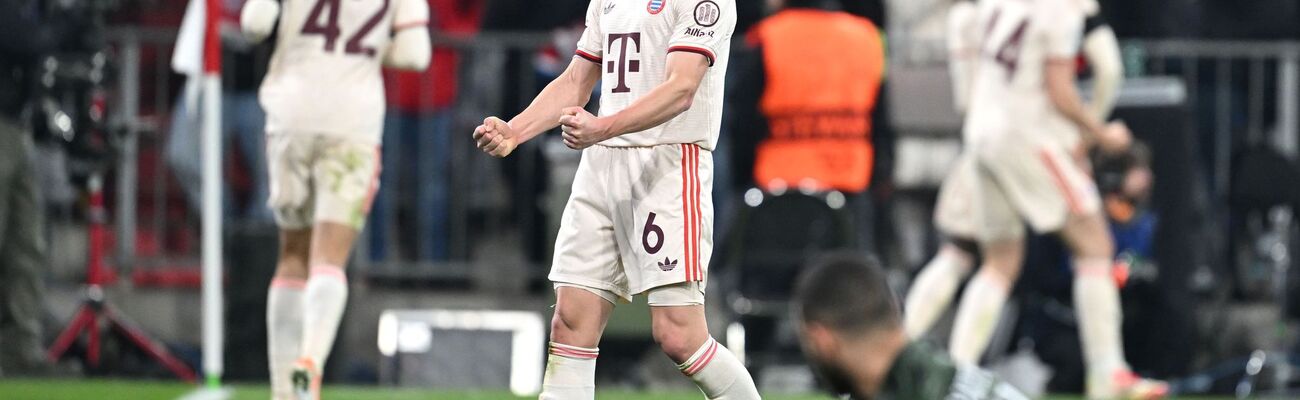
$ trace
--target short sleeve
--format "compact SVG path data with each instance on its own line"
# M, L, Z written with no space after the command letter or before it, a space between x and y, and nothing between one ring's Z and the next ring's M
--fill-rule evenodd
M1085 12L1076 6L1068 6L1050 10L1043 8L1038 13L1041 25L1045 31L1046 37L1046 53L1049 58L1073 58L1077 56L1081 44L1084 28Z
M667 52L683 51L701 54L707 58L711 66L715 63L718 54L730 44L736 23L735 0L676 0L671 3L674 8L674 19L672 36Z
M428 5L425 0L398 0L393 13L393 31L398 32L408 28L423 27L428 24L430 14Z
M601 2L613 0L591 0L586 15L585 29L576 46L576 55L583 58L596 63L600 63L603 55L604 45L603 35L600 28Z
M968 1L958 1L949 10L947 25L947 46L951 57L970 57L977 49L979 37L976 27L976 12L974 4Z

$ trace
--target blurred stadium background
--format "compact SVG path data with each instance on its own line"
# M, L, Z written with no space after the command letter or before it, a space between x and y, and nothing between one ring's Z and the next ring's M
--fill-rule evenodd
M517 375L540 377L545 326L553 296L545 279L555 230L579 156L553 137L528 143L509 160L483 158L468 135L484 115L512 115L567 64L582 23L586 0L429 0L435 49L432 67L424 74L387 73L389 97L383 187L349 269L353 292L326 375L327 382L348 385L325 398L503 398ZM1126 349L1137 372L1171 380L1188 393L1230 395L1239 392L1295 396L1298 301L1295 217L1300 188L1300 2L1288 0L1101 0L1102 9L1120 38L1127 80L1116 112L1151 149L1154 182L1149 203L1151 252L1130 255L1132 276L1123 290ZM188 391L175 372L201 370L200 269L197 127L180 108L196 89L170 67L185 0L64 0L39 3L79 27L67 32L66 48L47 62L49 92L34 109L39 177L49 242L44 331L50 344L83 302L85 281L100 281L110 309L159 341L185 365L168 370L115 332L105 329L102 342L73 341L58 380L0 380L0 399L173 398ZM938 184L959 150L959 118L951 105L943 39L947 0L846 0L846 9L874 20L887 33L889 67L876 134L894 140L877 146L890 166L879 171L871 189L872 224L853 228L871 233L871 247L890 267L900 293L937 246L930 216ZM812 393L816 382L799 360L788 321L763 307L781 300L753 299L748 291L786 282L779 274L739 274L757 260L743 245L725 246L741 234L788 244L767 268L790 270L821 248L833 247L838 233L818 224L843 222L832 193L758 193L732 174L728 142L746 133L724 131L716 157L717 251L709 303L713 335L742 353L767 393ZM276 257L276 229L260 202L265 197L256 91L271 48L242 41L234 20L223 23L225 152L225 381L235 383L236 398L265 398L265 295ZM1051 238L1033 238L1026 270L985 362L1033 393L1078 393L1082 367L1068 293L1069 273L1058 267L1062 246ZM597 379L604 398L695 398L649 337L649 316L643 301L618 307L603 341ZM773 214L796 218L814 234L792 244L764 225L787 226ZM762 16L762 1L738 0L742 14L733 53L742 57L741 32ZM444 368L472 356L490 360L460 374ZM486 329L494 315L506 315L506 328ZM223 0L228 14L236 16L241 0ZM540 349L531 360L519 340L530 341ZM87 277L87 264L103 263L104 273ZM103 197L97 201L89 188L102 179Z

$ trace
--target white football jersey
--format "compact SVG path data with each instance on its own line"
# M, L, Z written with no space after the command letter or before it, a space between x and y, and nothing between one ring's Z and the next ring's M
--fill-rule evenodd
M644 131L627 134L599 143L610 147L641 147L665 144L695 144L709 150L713 149L717 141L721 124L725 74L729 57L729 48L736 21L735 0L591 0L587 14L586 29L577 46L578 56L601 65L602 77L599 115L611 115L619 112L664 82L668 53L680 51L700 54L708 58L711 64L696 93L691 108L665 123Z
M385 103L381 64L392 34L397 28L425 24L423 20L395 21L395 10L399 2L425 0L282 0L276 47L260 92L260 101L267 114L267 134L309 134L342 136L380 143Z
M1077 144L1078 128L1057 111L1051 102L1044 84L1045 65L1050 60L1074 63L1079 50L1085 15L1082 0L979 0L978 9L980 40L980 59L976 68L966 120L964 137L978 147L982 144L996 146L1009 140L1065 146Z

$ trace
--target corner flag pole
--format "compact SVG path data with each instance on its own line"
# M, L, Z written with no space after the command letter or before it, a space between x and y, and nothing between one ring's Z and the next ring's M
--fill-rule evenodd
M204 43L204 54L202 86L202 188L202 361L206 385L213 389L219 388L223 369L223 310L222 287L223 280L222 249L222 231L221 168L222 162L221 139L221 66L220 25L223 7L222 0L206 0L206 31Z

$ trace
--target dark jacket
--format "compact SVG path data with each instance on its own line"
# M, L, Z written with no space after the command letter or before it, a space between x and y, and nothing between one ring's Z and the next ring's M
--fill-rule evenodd
M43 24L39 17L39 3L34 0L0 0L0 117L16 119L33 92L37 79L35 75L36 66L41 56L51 53L55 49L57 36L52 25Z
M999 380L990 372L974 367L957 367L946 353L925 342L913 342L903 349L894 362L886 379L880 398L898 400L940 400L945 399L958 400L1028 400L1028 397L1009 384Z

